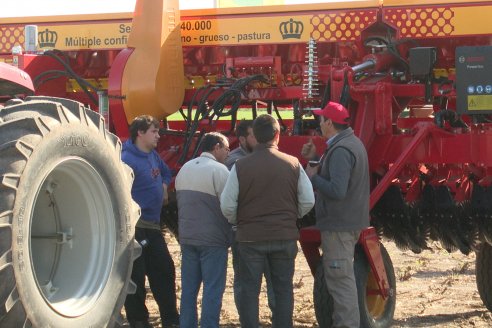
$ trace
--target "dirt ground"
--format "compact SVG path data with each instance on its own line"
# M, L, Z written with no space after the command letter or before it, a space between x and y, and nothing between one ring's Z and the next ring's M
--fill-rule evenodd
M449 253L440 247L438 243L431 244L431 250L424 251L420 254L415 254L409 251L401 251L391 242L383 242L389 253L393 262L397 283L397 301L393 327L492 327L492 315L483 305L477 290L475 280L475 254L466 256L458 252L454 253ZM306 261L299 246L294 279L295 305L294 310L294 326L299 328L312 327L318 327L315 317L312 292L313 280ZM226 290L224 294L220 323L220 328L233 328L240 327L237 313L234 302L232 285L233 279L232 260L230 255L229 260ZM176 265L178 305L180 294L180 250L175 238L170 234L166 234L169 248ZM265 284L264 283L260 297L260 320L262 327L270 327L270 312L267 305ZM151 323L156 327L160 327L158 313L154 302L149 292L148 306L151 313Z

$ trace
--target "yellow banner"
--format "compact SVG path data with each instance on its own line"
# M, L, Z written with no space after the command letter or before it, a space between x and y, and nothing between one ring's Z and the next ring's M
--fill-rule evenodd
M453 35L467 35L488 34L492 33L492 25L490 21L492 13L492 6L471 6L469 7L459 7L453 8L454 14L454 30Z
M98 49L118 49L125 48L128 41L128 37L131 30L131 23L99 23L97 24L58 25L46 26L39 26L38 35L38 43L40 48L45 50L55 48L61 50Z
M307 42L312 31L311 19L312 15L305 15L301 16L280 16L239 18L215 19L185 20L181 22L181 39L184 46L192 46L199 45L203 46L216 45L235 45L258 44L268 43L270 44Z

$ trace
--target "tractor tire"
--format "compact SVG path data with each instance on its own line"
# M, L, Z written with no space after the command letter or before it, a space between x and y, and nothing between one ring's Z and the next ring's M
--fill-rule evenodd
M481 246L476 255L476 281L479 294L484 304L489 311L492 311L492 246L489 244L484 242Z
M354 271L357 287L359 303L360 321L360 327L367 328L383 328L390 327L393 319L396 303L396 281L393 266L389 254L381 243L381 252L390 285L390 290L388 298L384 299L379 295L368 294L367 291L378 289L369 264L364 252L361 246L357 245L355 250L354 261ZM332 327L333 302L333 298L328 292L324 278L324 271L321 261L315 274L314 291L314 304L316 317L320 328L328 328Z
M58 98L32 97L25 102L0 109L0 327L113 327L120 323L120 312L127 294L135 290L135 286L130 280L133 262L142 250L134 240L134 227L140 210L131 198L132 170L121 161L121 143L117 137L105 130L103 117L77 102Z

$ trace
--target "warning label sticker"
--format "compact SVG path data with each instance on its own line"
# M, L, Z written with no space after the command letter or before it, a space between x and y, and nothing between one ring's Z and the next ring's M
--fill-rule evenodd
M469 111L476 110L492 110L492 95L469 95L468 98L468 109Z

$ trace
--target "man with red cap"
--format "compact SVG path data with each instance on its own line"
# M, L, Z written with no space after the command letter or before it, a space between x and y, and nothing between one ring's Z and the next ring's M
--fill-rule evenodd
M369 174L367 153L365 147L349 126L349 114L345 107L335 102L330 102L321 110L313 110L314 114L319 116L322 135L327 139L327 149L321 158L319 166L307 166L306 172L311 181L316 192L316 224L321 232L321 245L323 253L322 261L327 288L334 301L333 327L358 328L360 324L357 291L353 268L354 248L358 240L361 230L369 225ZM311 140L302 147L302 156L308 159L316 158L316 149Z

